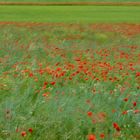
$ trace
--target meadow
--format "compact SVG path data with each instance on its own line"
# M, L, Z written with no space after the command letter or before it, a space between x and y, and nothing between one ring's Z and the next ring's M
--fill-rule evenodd
M138 140L140 137L139 133L140 125L140 107L139 103L140 81L140 42L139 38L140 26L131 24L112 24L114 25L106 24L87 24L83 25L77 24L19 24L19 23L11 25L2 23L0 26L0 65L1 69L0 70L0 109L1 113L0 126L0 140L10 139L15 140L48 140L92 140L93 134L95 135L98 140L102 139L109 140Z
M0 2L140 2L139 0L21 0L23 1L19 0L0 0Z
M8 6L4 5L0 7L0 140L140 140L140 6Z

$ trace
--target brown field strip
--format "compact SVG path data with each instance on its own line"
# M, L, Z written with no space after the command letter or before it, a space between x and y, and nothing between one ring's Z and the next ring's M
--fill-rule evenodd
M88 5L107 6L140 6L140 2L0 2L0 5L25 5L40 6L60 6L58 5L64 6L62 5L67 6L71 6L69 5L75 6L82 5L80 6L84 5L82 6L86 5L84 6Z
M87 29L93 30L107 32L112 32L121 33L125 35L130 37L140 34L140 24L130 24L132 23L128 24L124 23L112 24L105 24L100 23L96 24L89 24L85 26L87 27L89 28ZM56 26L63 27L69 29L73 29L73 28L77 30L85 30L81 28L84 27L84 25L80 24L73 24L57 23L46 23L30 22L0 22L0 26L13 25L13 26L22 27L26 27L30 28L40 26L52 27Z

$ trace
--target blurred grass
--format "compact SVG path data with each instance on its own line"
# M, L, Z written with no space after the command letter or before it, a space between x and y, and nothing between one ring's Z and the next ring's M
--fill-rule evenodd
M139 2L139 0L21 0L23 1L19 0L0 0L0 2Z
M0 6L0 21L7 21L26 22L56 22L75 23L139 23L140 21L140 7L130 6Z

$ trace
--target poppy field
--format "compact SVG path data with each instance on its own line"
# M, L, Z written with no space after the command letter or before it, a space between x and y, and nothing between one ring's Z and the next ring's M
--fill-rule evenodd
M120 23L108 24L77 24L55 23L19 23L1 22L0 25L0 113L0 140L140 140L140 52L140 24L126 24Z

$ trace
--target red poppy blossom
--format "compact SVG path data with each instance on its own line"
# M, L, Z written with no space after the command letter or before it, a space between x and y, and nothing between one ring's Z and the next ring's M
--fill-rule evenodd
M21 136L25 137L27 134L25 131L22 131L21 134Z
M90 117L94 114L90 111L86 113L88 114L87 115Z
M33 77L33 73L29 73L29 77Z
M140 110L134 110L134 112L135 114L140 113Z
M118 125L117 123L113 123L113 127L115 128L119 126Z
M134 108L137 104L136 102L133 102L133 103Z
M46 86L48 83L49 82L44 82L44 86Z
M49 84L54 85L56 84L56 82L52 82Z
M62 70L59 66L56 70L57 71L61 71Z
M121 130L119 126L115 128L117 129L115 130L120 131Z
M100 139L101 137L102 139L105 138L105 134L103 133L101 133L100 135Z
M140 76L140 72L137 72L136 75L136 77L139 77Z
M27 130L31 133L34 131L32 130L34 129L30 128Z
M124 98L124 101L127 102L128 100L128 98Z
M118 131L120 131L121 130L118 124L117 123L113 123L113 127Z
M96 136L94 134L90 134L89 136L88 134L88 140L96 140Z
M45 97L49 95L51 93L47 92L41 95L44 97Z
M123 111L122 114L123 115L127 114L129 112L127 111Z

